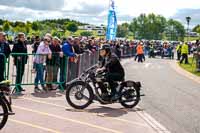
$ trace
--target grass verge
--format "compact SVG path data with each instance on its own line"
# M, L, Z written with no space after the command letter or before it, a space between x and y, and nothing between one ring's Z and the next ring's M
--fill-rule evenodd
M189 64L184 64L184 61L182 64L178 63L180 67L181 67L187 71L191 73L195 74L195 75L200 77L200 72L197 72L196 69L196 60L193 60L191 56L189 59Z

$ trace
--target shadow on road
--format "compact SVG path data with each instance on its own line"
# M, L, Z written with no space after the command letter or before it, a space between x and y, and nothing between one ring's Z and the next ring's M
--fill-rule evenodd
M63 93L60 93L56 91L50 91L52 92L42 93L31 93L32 96L40 98L46 98L53 97L54 98L63 96Z
M108 117L119 117L123 115L128 114L130 112L134 112L143 111L143 109L138 108L130 109L118 108L114 108L102 106L101 106L99 107L98 107L90 109L81 110L75 109L66 109L66 111L77 112L85 112L95 114L97 114L97 116Z

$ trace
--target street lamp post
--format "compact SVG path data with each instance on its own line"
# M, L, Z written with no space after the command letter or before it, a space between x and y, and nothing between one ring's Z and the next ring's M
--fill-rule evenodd
M189 42L190 35L189 32L189 26L191 19L192 18L188 16L187 18L186 16L187 26L188 26L187 29L187 35L188 33L187 38L187 42Z

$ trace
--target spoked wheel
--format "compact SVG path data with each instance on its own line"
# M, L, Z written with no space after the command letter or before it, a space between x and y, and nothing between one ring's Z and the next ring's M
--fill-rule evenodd
M4 101L2 100L0 100L0 130L4 127L7 121L8 117L8 110L6 105Z
M121 99L120 97L121 105L124 106L126 108L132 108L134 107L139 103L140 99L140 93L139 88L137 88L133 86L129 87L123 87L121 90Z
M94 95L93 96L93 91L91 87L86 83L85 83L82 81L77 81L75 82L70 85L69 86L67 90L66 91L66 99L69 105L77 109L83 109L87 107L92 103Z

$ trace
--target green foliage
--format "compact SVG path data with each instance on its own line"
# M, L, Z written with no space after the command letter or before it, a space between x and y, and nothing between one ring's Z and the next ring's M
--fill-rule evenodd
M25 23L20 21L15 21L17 22L13 22L12 26L15 27L19 26L20 27L24 27L26 24Z
M171 19L168 22L166 18L160 15L156 15L152 13L153 14L145 15L147 14L142 14L138 17L133 19L130 25L129 26L129 30L134 34L134 38L139 39L146 39L151 40L151 39L155 40L159 40L167 38L173 40L178 40L178 38L183 39L185 34L184 27L180 22ZM173 25L173 29L171 28Z
M200 76L200 72L197 72L196 69L196 60L195 59L193 60L191 56L189 59L189 63L191 64L182 64L178 63L180 67L181 67L187 71L196 75L196 76Z
M170 40L178 40L178 39L182 41L184 40L185 30L183 25L179 22L175 20L171 19L170 19L167 24L167 28L166 30L168 38L170 38Z
M9 22L7 21L5 21L3 25L3 30L7 32L8 31L9 31L11 27Z
M128 36L129 30L129 25L126 23L125 23L121 25L118 25L117 32L117 37L123 37L123 38Z
M39 24L36 20L36 22L33 22L32 25L32 29L36 31L39 30Z
M4 24L4 20L2 19L0 19L0 25L3 25Z
M75 32L78 30L78 26L75 24L77 23L71 22L67 24L66 27L67 30L74 33Z
M26 28L24 27L17 26L13 28L13 31L16 33L21 32L26 33Z
M200 33L200 25L198 25L194 27L192 31L195 32Z
M79 34L82 36L84 36L88 37L93 35L93 33L88 31L83 31Z

